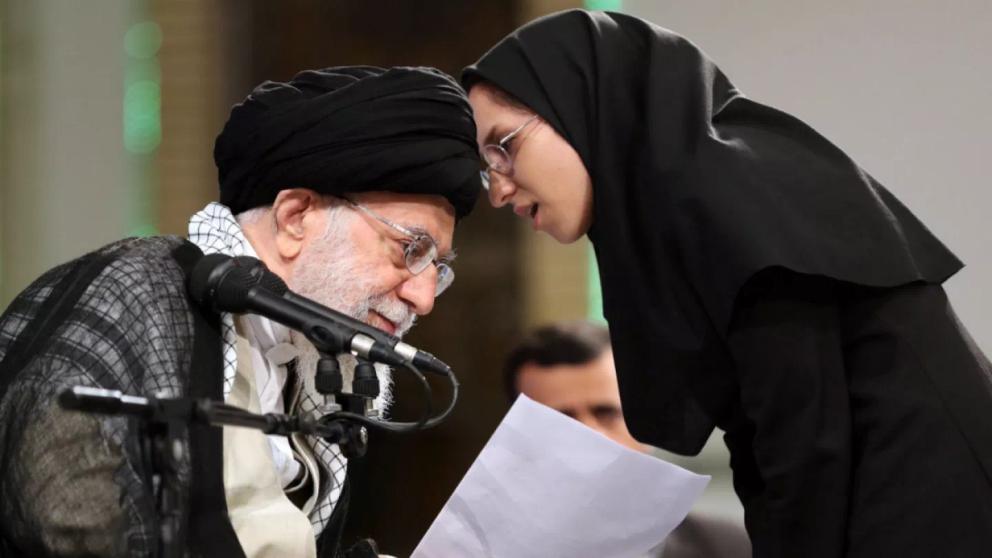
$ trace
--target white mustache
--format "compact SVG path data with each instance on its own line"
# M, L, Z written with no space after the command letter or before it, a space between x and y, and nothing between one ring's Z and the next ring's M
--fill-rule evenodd
M375 311L394 324L396 329L395 333L396 337L402 337L405 333L411 329L415 322L417 317L410 307L401 301L392 299L387 295L378 295L365 300L362 306L360 313L365 316L353 316L358 319L367 321L368 317L369 311Z

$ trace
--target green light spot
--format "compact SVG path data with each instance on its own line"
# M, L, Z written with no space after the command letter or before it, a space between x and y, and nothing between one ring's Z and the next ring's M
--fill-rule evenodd
M144 80L132 83L126 88L124 98L124 145L127 150L134 153L149 153L155 150L161 142L161 97L160 88L157 82Z
M159 234L159 232L155 226L151 224L144 224L132 228L128 233L128 236L137 237L141 237L154 236Z
M139 59L145 59L153 57L157 54L161 46L162 40L162 34L161 29L157 23L153 22L142 22L131 26L126 33L124 39L124 48L128 56Z
M126 88L135 83L141 81L149 81L157 83L161 83L161 70L157 58L150 59L129 61L126 67L124 84Z
M585 0L584 4L586 9L594 11L611 11L618 12L622 10L623 0Z

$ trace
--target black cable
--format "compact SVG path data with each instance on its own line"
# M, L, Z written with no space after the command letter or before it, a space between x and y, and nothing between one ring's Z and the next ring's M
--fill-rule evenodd
M453 410L457 402L459 391L459 383L451 370L445 373L452 387L452 394L447 407L439 416L428 418L432 408L430 402L427 406L427 414L423 415L418 422L402 422L371 419L354 413L342 412L333 413L322 417L321 421L343 418L352 420L371 429L397 433L402 433L433 428L446 420ZM411 364L407 363L405 367L413 373L425 384L427 384L423 374ZM430 395L430 388L428 383L426 393Z
M430 428L431 416L433 410L432 391L423 373L409 363L405 363L404 367L411 372L420 383L426 401L424 411L416 422L407 422L372 419L363 415L343 411L328 414L318 420L323 423L338 419L348 419L374 430L398 433L405 433Z
M452 388L452 392L448 406L437 417L432 417L433 409L432 390L423 373L409 362L403 365L419 381L425 402L424 409L419 419L414 422L373 419L360 414L342 411L328 414L307 425L303 422L297 423L296 427L310 427L317 436L329 435L337 431L327 428L330 422L343 419L351 421L373 430L397 433L406 433L432 428L442 423L453 411L459 397L459 384L453 372L448 370L445 374ZM294 417L269 414L259 415L225 403L211 403L208 409L200 408L202 412L222 423L258 428L266 432L276 433L276 425L287 426L286 420ZM268 423L271 428L263 428L258 426Z
M452 389L452 393L448 407L439 415L427 422L424 428L432 428L447 419L453 410L457 402L459 391L459 384L453 372L449 368L445 374L451 385Z

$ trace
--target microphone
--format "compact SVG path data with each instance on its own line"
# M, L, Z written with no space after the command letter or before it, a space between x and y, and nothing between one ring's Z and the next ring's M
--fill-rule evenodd
M334 354L352 350L352 340L355 335L336 324L330 322L297 305L289 304L262 284L271 278L263 278L258 269L223 254L210 254L202 258L193 268L188 278L187 289L192 298L199 304L212 307L216 310L234 313L255 313L302 332L323 352Z
M284 281L271 271L257 258L246 256L232 258L239 265L251 270L252 277L262 287L296 304L347 328L363 334L389 348L405 361L420 369L425 369L442 375L452 373L450 366L431 354L405 343L401 339L382 330L289 290Z
M426 352L404 342L399 338L384 331L336 310L323 305L311 299L297 294L290 290L281 279L268 269L259 260L258 264L262 270L261 283L284 298L331 320L363 334L386 346L401 357L405 361L412 364L416 367L432 371L442 375L452 373L451 367L430 353Z
M212 254L203 257L192 270L188 284L190 294L199 304L212 304L216 309L236 313L250 312L262 315L287 326L301 331L324 351L329 352L351 351L368 360L399 366L410 364L442 374L451 374L450 367L429 353L416 349L383 331L290 291L283 280L266 268L259 259L248 257L232 257L220 254Z

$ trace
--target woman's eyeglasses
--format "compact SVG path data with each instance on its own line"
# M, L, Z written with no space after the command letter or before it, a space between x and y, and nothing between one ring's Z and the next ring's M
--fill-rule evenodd
M491 180L490 172L495 171L508 176L513 171L513 160L506 147L510 141L539 116L535 114L514 130L501 139L498 143L485 145L482 149L482 156L486 164L486 168L480 171L483 186L488 192Z

